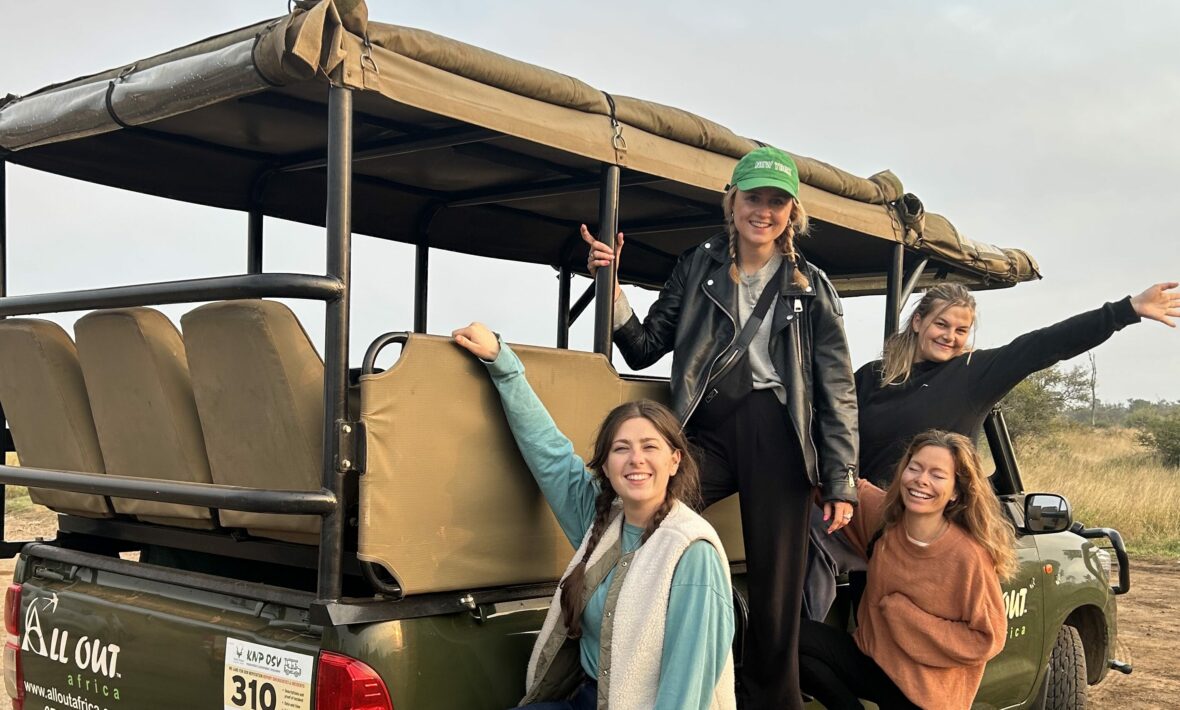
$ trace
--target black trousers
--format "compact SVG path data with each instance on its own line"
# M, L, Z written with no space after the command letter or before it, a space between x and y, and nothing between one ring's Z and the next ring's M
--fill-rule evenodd
M757 390L748 395L724 425L708 430L688 428L701 466L702 494L705 506L739 492L747 566L749 617L741 674L742 693L747 710L775 710L803 708L799 685L797 644L807 551L811 486L805 472L803 457L787 411L770 390Z
M875 702L883 710L919 708L909 700L873 659L862 652L850 634L821 622L805 619L802 623L799 644L801 682L803 690L820 702L827 710L862 709L861 698Z

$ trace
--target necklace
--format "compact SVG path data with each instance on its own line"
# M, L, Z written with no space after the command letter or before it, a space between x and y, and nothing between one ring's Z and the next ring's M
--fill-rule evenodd
M768 286L767 282L781 262L781 257L773 255L768 261L752 273L746 273L744 269L739 268L740 284L745 287L746 299L750 308L754 308L764 288Z
M908 539L913 543L922 547L925 547L937 541L949 529L950 523L949 519L943 518L942 525L937 532L931 539L923 541L916 538L910 534L908 528L903 519L903 528Z
M760 293L759 289L756 293L755 287L760 281L760 273L748 274L742 273L741 275L742 285L744 286L748 303L750 308L755 307Z

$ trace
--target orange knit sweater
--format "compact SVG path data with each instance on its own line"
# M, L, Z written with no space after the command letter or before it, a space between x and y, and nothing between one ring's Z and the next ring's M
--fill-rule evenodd
M897 525L877 539L869 564L867 586L859 607L855 640L862 651L873 659L911 701L924 708L970 709L987 661L1003 650L1007 622L999 581L990 555L965 530L954 524L927 548L909 542L903 526ZM846 529L850 540L864 554L867 543L880 523L884 492L862 479L858 487L860 504L856 517Z

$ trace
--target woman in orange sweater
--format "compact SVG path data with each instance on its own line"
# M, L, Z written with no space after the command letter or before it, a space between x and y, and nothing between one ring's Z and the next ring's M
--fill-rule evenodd
M1003 648L1007 624L999 581L1013 575L1016 568L1013 528L1005 521L970 440L962 435L930 430L913 438L886 492L863 480L859 481L860 511L845 531L853 546L869 560L867 585L858 610L858 627L852 636L828 625L805 619L800 638L801 687L830 710L862 707L859 698L871 700L884 708L970 708L987 662Z

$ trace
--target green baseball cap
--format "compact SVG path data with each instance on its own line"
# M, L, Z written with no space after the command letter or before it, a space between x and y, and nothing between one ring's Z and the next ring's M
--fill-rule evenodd
M730 184L744 191L765 187L781 189L794 197L798 197L799 181L797 166L791 156L784 151L771 147L760 147L748 153L737 162L732 173Z

